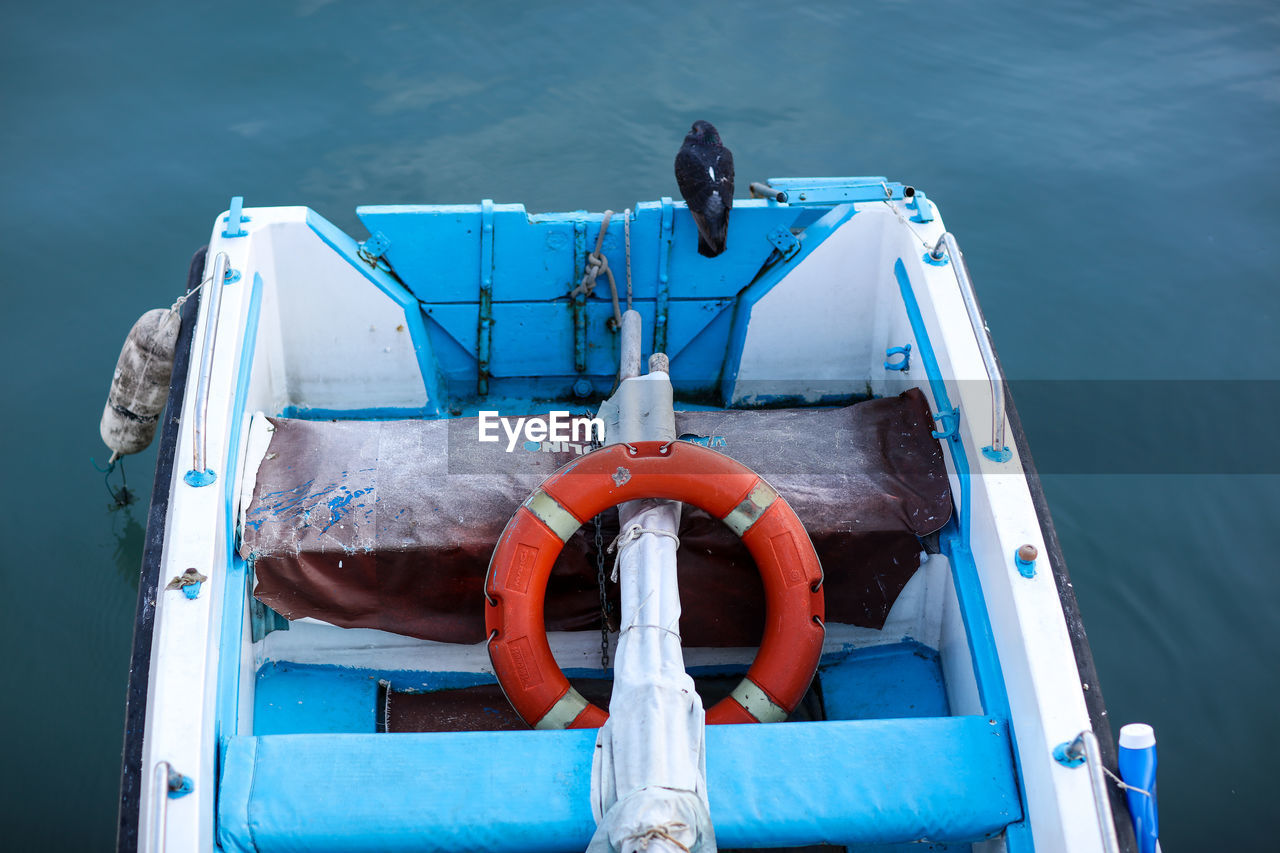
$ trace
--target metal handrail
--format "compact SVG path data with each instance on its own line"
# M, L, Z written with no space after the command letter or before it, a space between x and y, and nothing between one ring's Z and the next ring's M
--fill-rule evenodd
M1082 758L1088 770L1092 792L1099 820L1103 847L1106 853L1119 853L1119 845L1104 772L1098 739L1092 731L1085 730L1069 743L1060 746L1064 758L1075 764Z
M943 260L944 253L950 257L952 266L986 369L991 387L992 401L992 442L989 448L994 458L1007 458L1004 439L1005 427L1005 398L1004 387L991 345L986 325L977 302L967 265L953 235L949 232L944 232L930 252L930 257L937 262Z
M214 259L209 291L205 330L201 353L196 398L194 402L193 435L193 467L186 480L192 485L203 485L212 481L212 473L207 466L207 420L210 383L216 338L218 329L222 291L229 267L229 259L226 253L219 252Z
M156 764L153 772L152 789L152 795L154 803L152 829L148 843L148 848L151 853L162 853L165 849L165 834L167 815L167 803L169 798L170 782L170 775L174 772L170 764L163 760Z
M166 842L165 832L167 827L167 804L169 799L186 796L194 790L193 780L175 770L167 760L161 760L154 766L152 784L152 796L155 802L152 814L152 828L148 840L146 849L151 853L163 853Z

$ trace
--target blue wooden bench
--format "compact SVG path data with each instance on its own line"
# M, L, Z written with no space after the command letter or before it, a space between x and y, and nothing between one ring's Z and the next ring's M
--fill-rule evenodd
M582 851L595 829L588 798L595 730L566 731L240 736L226 741L219 791L218 840L226 851L399 851L403 850ZM1006 723L977 716L709 727L707 731L707 770L711 814L720 847L766 847L823 843L881 843L920 840L963 843L993 836L1023 817Z

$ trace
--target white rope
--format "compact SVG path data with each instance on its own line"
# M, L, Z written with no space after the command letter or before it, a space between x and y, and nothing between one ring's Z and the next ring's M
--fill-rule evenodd
M651 828L643 832L630 835L622 839L623 845L618 849L625 849L626 842L637 842L640 850L647 850L651 841L658 839L666 841L685 853L690 853L690 848L678 840L670 832L688 830L688 825L682 822L674 821L664 825Z
M1100 765L1104 773L1109 777L1123 790L1129 790L1150 797L1151 795L1149 791L1127 783L1117 776L1104 765Z
M912 225L894 205L889 199L882 202L894 213L900 223L906 227L920 242L922 247L928 250L932 250L933 246L924 238L920 235Z
M615 584L619 579L619 569L622 547L631 541L638 539L641 534L648 533L672 539L678 549L680 542L678 536L669 530L643 527L638 524L633 524L618 534L606 549L608 553L616 553L611 579Z
M187 300L202 289L208 282L212 280L212 274L204 279L201 283L176 300L170 308L170 313L175 313L180 310Z

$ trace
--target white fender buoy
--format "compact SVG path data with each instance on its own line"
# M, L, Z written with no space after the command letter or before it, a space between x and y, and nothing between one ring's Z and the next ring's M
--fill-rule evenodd
M180 312L169 309L153 309L142 315L130 330L119 357L100 424L101 438L113 452L111 460L144 450L151 442L167 399L173 365L176 341L181 322Z

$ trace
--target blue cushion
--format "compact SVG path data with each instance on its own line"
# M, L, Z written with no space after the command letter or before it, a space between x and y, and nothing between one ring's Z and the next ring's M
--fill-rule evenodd
M595 827L588 800L595 730L574 731L277 735L230 738L224 755L218 812L218 841L227 851L380 851L423 850L556 851L585 849ZM720 847L760 847L822 843L852 844L917 840L966 841L993 836L1022 816L1006 725L981 716L708 727L708 797Z

